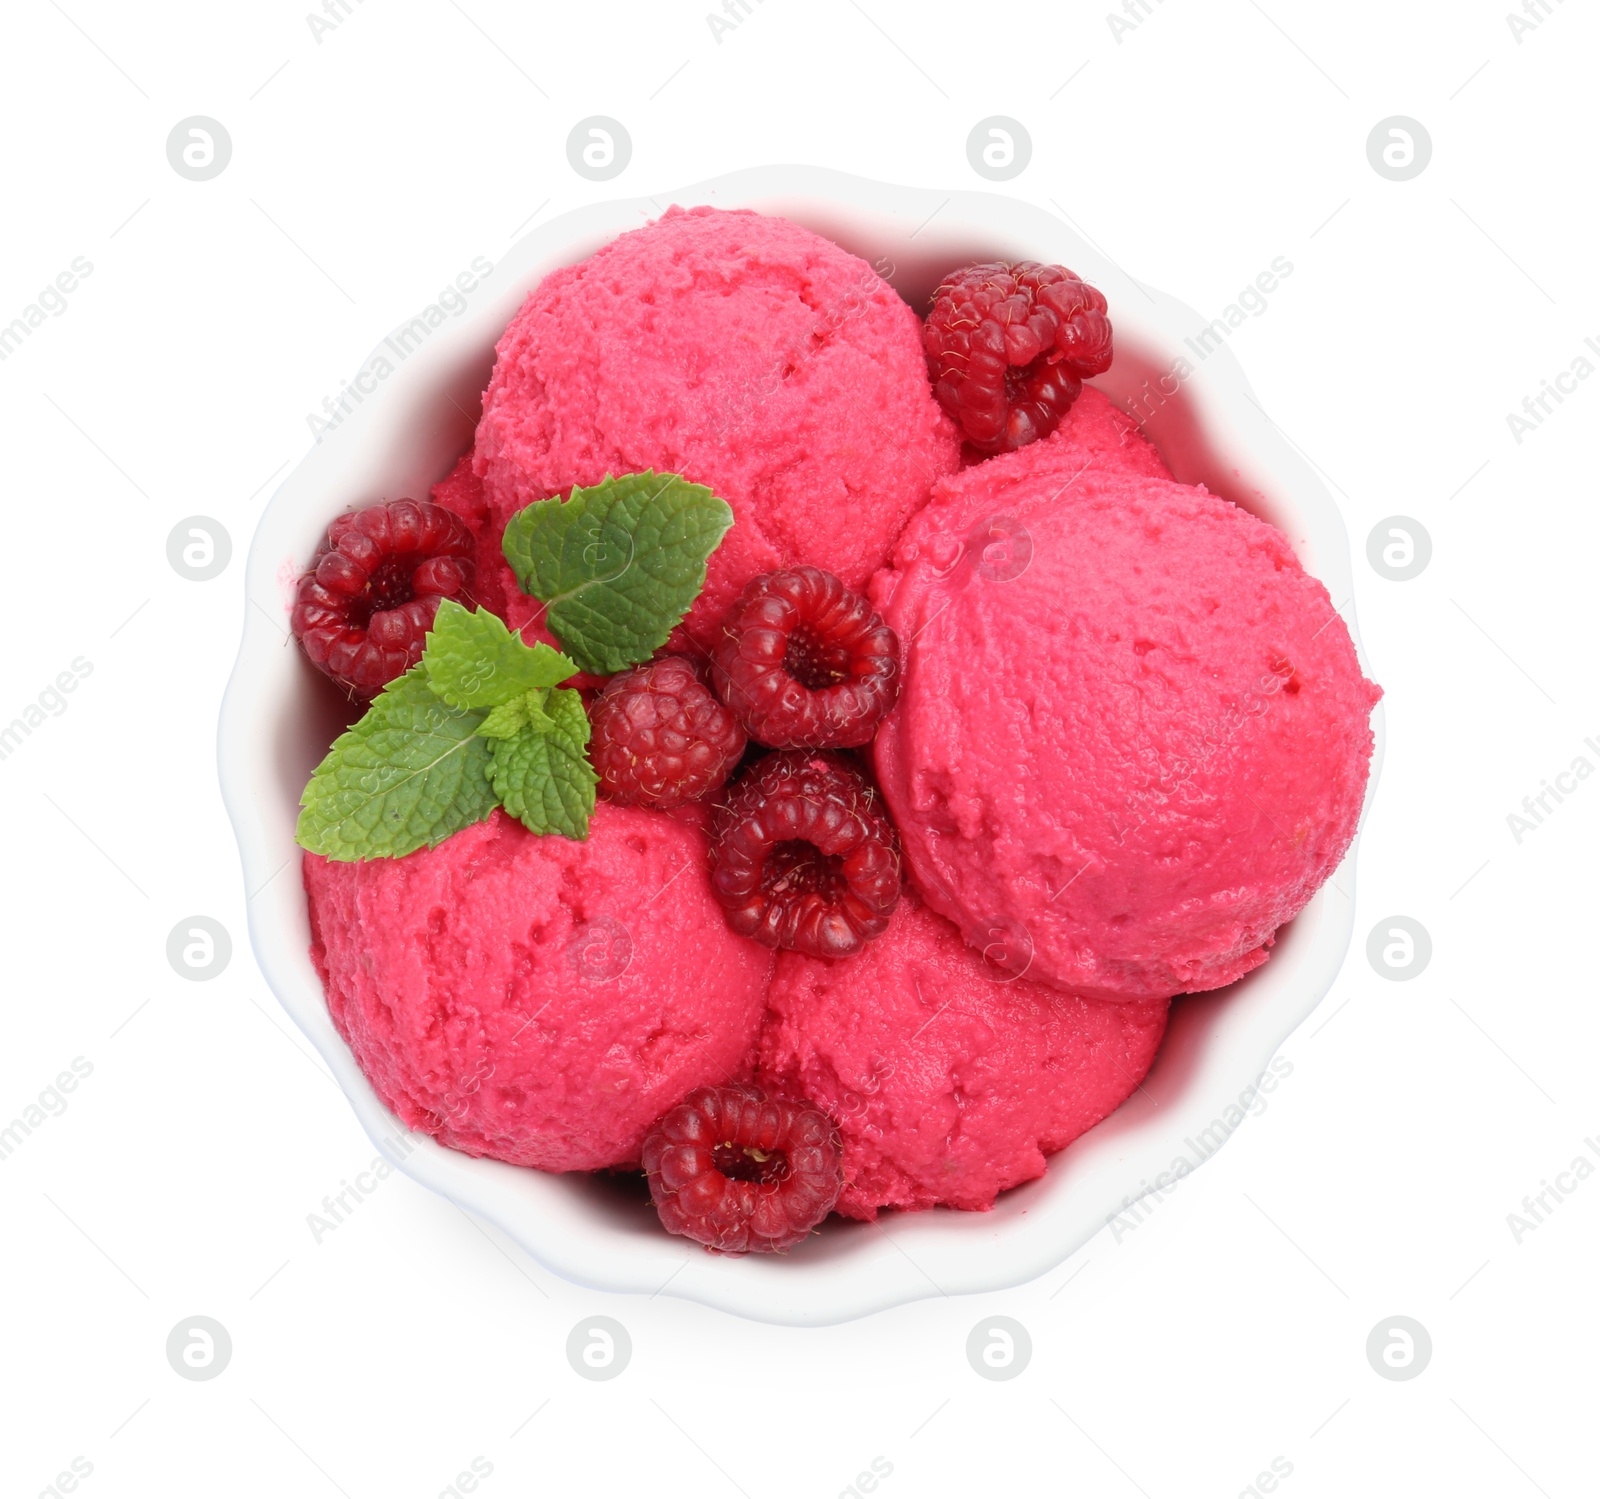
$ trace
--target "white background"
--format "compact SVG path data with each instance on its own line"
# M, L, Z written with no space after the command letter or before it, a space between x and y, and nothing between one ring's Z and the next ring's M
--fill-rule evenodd
M78 656L94 670L0 768L6 850L3 1125L81 1056L93 1073L0 1164L0 1482L6 1495L44 1495L77 1457L85 1495L441 1496L480 1457L481 1494L843 1495L881 1457L879 1494L1242 1495L1278 1456L1288 1496L1593 1494L1596 1179L1585 1180L1519 1242L1506 1218L1600 1136L1592 943L1600 779L1585 782L1518 844L1506 817L1600 738L1594 659L1596 494L1588 455L1600 380L1583 384L1518 444L1505 417L1600 338L1594 281L1592 11L1559 0L1518 40L1498 3L1130 0L1140 24L1116 39L1101 1L934 9L908 0L762 0L717 42L702 0L539 8L502 0L359 0L319 42L299 1L245 4L6 0L0 325L81 255L94 270L0 367L6 629L0 721L10 721ZM213 725L242 622L242 553L275 482L309 445L306 421L391 326L534 222L599 198L654 193L740 166L800 160L931 187L981 187L964 149L972 124L995 113L1026 124L1034 158L1003 190L1064 211L1128 271L1214 316L1279 255L1295 270L1231 341L1265 407L1331 480L1357 549L1356 612L1387 703L1388 759L1362 846L1356 944L1330 997L1283 1049L1294 1073L1220 1155L1130 1231L1102 1234L1050 1276L1004 1295L930 1301L826 1331L761 1327L671 1299L606 1297L567 1284L405 1177L392 1177L319 1245L306 1217L374 1156L332 1080L265 989L245 941L242 881L214 779ZM635 154L615 183L589 183L567 165L567 131L592 113L623 120ZM579 1380L563 1354L569 1329L598 1312L630 1329L633 1363L611 1383ZM167 932L194 912L220 919L236 945L220 978L185 983L165 961ZM1387 983L1365 960L1365 933L1396 912L1425 924L1435 953L1418 979ZM195 513L224 523L235 561L212 583L186 581L165 560L168 530ZM963 1351L975 1322L1000 1313L1030 1330L1032 1364L1004 1384L977 1378ZM164 1356L169 1329L198 1313L227 1326L234 1356L212 1382L179 1380ZM167 132L195 113L223 121L235 148L225 173L195 184L167 165ZM1379 1379L1364 1354L1373 1324L1402 1313L1430 1330L1432 1363L1409 1383ZM1421 520L1435 548L1421 577L1388 582L1364 560L1368 531L1395 513ZM1423 121L1435 148L1427 171L1396 184L1368 165L1367 133L1395 113Z

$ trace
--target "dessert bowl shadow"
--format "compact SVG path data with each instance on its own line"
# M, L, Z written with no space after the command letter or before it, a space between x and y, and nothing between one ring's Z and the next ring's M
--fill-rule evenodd
M1055 1267L1163 1180L1183 1180L1224 1143L1257 1098L1253 1090L1278 1048L1328 992L1347 952L1353 919L1355 848L1305 910L1280 933L1269 962L1230 988L1175 1001L1169 1032L1151 1074L1119 1110L1053 1158L1045 1177L1005 1193L991 1213L887 1214L874 1224L835 1220L787 1256L718 1257L663 1233L645 1194L623 1179L541 1173L457 1154L407 1130L380 1102L332 1025L309 953L309 925L294 831L301 789L349 714L294 646L286 626L294 585L333 516L352 506L427 493L470 444L498 337L538 280L674 204L754 208L791 217L866 259L919 311L944 271L975 259L1032 259L1065 264L1106 292L1117 331L1117 360L1094 383L1139 421L1181 481L1200 483L1278 526L1336 601L1352 597L1351 557L1342 519L1321 478L1261 410L1221 333L1180 302L1132 280L1057 216L1000 195L895 187L821 169L791 166L743 171L652 198L584 207L529 233L464 298L464 311L410 320L381 344L348 387L344 410L268 502L249 554L243 640L220 713L218 754L222 794L239 842L254 955L280 1002L326 1061L377 1149L407 1174L496 1225L544 1266L584 1286L607 1291L681 1297L753 1319L796 1325L837 1323L924 1297L990 1291L1022 1283ZM1382 706L1373 717L1378 742L1367 792L1369 806L1382 752Z

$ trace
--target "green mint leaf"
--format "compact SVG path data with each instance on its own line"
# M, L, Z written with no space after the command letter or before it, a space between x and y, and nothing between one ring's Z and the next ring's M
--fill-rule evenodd
M494 789L506 811L536 834L558 833L577 840L586 839L598 779L585 754L591 728L580 694L574 689L550 689L545 704L552 727L545 732L532 722L513 736L492 741L490 775Z
M550 711L552 695L559 691L573 691L569 689L551 688L530 692L522 701L528 724L541 733L557 732L558 726L556 719L552 717ZM587 745L588 738L587 717L581 743Z
M512 737L529 723L528 699L525 694L489 711L480 724L478 732L486 737L498 739Z
M485 610L471 611L452 600L442 600L426 642L423 661L429 687L446 703L460 709L493 708L534 690L552 687L576 673L579 667L566 656L539 642L530 648L497 617Z
M733 523L732 509L708 489L678 476L647 471L607 478L593 488L575 488L568 499L541 500L514 515L505 530L502 547L523 591L546 602L548 627L585 671L607 675L649 658L688 611L705 583L707 560Z
M339 861L402 856L424 846L435 847L456 831L487 818L496 804L489 743L477 734L483 714L451 707L432 691L421 664L386 686L359 721L338 738L304 790L296 837L302 847Z
M546 710L548 694L556 689L537 689L492 709L480 724L479 733L487 737L499 739L512 737L530 724L541 733L551 732L556 725Z

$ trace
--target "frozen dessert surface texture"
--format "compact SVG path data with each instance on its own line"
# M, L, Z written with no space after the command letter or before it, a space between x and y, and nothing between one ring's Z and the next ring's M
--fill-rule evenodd
M1015 455L1001 455L985 465L985 472L992 481L1003 482L1009 477L1037 476L1047 472L1061 472L1065 478L1087 467L1113 468L1150 477L1170 479L1174 477L1154 445L1142 433L1136 423L1097 388L1085 387L1059 426L1051 435Z
M752 212L672 208L657 222L618 237L586 260L545 277L502 336L477 435L473 464L496 527L530 503L615 474L654 468L705 484L732 506L737 521L711 561L707 586L685 622L691 636L708 646L729 606L750 577L795 563L818 565L861 590L935 479L959 467L959 438L928 387L917 316L870 265L797 224Z
M963 1209L989 1209L1000 1191L1044 1174L1046 1159L1114 1110L1145 1077L1164 1032L1168 1005L1163 999L1121 1004L1086 1001L991 968L950 923L907 897L881 939L844 964L780 953L760 1045L758 1076L772 1090L812 1099L835 1119L843 1136L845 1182L837 1210L848 1216L871 1219L883 1208L915 1210L942 1204Z
M481 479L473 473L471 455L468 451L444 479L433 487L430 497L434 503L448 509L465 521L473 537L474 575L469 593L470 601L508 621L508 596L518 595L516 579L504 557L501 545L502 524L489 524L489 513ZM537 636L546 643L554 644L554 638L546 631ZM526 605L534 606L536 601L525 600Z
M1373 740L1368 718L1380 692L1362 676L1348 632L1322 585L1303 571L1282 533L1217 495L1097 459L1063 465L1057 437L944 480L897 545L894 564L874 581L873 600L909 647L901 698L874 742L876 771L903 840L907 871L927 902L982 948L1000 922L1029 977L1087 996L1133 1000L1222 987L1264 962L1276 930L1303 907L1343 857L1357 826Z
M307 854L303 871L311 908L314 960L323 978L332 1017L383 1102L406 1124L457 1150L554 1172L635 1166L649 1126L695 1087L747 1075L772 964L771 953L730 931L706 881L706 839L692 817L600 803L586 842L532 834L501 812L407 858L338 863Z

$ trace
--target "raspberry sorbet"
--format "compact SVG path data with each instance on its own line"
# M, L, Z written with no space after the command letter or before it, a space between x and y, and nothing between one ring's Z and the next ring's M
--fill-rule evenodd
M874 741L875 769L902 838L908 871L927 902L982 947L1001 930L1029 976L1081 994L1114 999L1159 997L1225 986L1263 962L1278 927L1299 912L1340 861L1356 830L1373 742L1367 719L1380 691L1362 676L1348 632L1322 585L1304 572L1282 533L1219 496L1152 475L1141 446L1110 442L1111 425L1096 419L1093 443L1076 442L1070 420L1052 438L945 478L898 543L893 564L874 581L873 600L908 648L901 698Z
M634 1166L648 1128L693 1088L746 1074L772 966L771 953L730 931L707 883L705 835L687 818L601 802L585 842L532 834L502 812L406 858L337 862L307 854L304 871L312 916L314 960L323 979L333 1020L384 1103L405 1123L460 1151L554 1172Z
M713 643L724 614L749 578L797 562L823 567L857 590L886 559L895 536L926 498L930 482L959 465L959 438L928 386L918 317L868 263L793 222L744 211L670 208L660 220L615 239L583 262L545 277L500 339L472 459L496 537L512 514L535 501L617 474L649 469L676 473L713 489L735 511L735 526L711 558L707 584L683 626L703 648Z
M909 896L898 908L885 935L852 961L836 963L785 952L779 956L760 1045L758 1079L775 1093L811 1099L837 1121L844 1143L844 1184L837 1211L872 1220L881 1208L922 1209L942 1204L961 1209L989 1209L1000 1191L1044 1174L1046 1159L1114 1110L1145 1077L1165 1031L1166 1000L1121 1004L1090 1002L992 969L952 925Z

